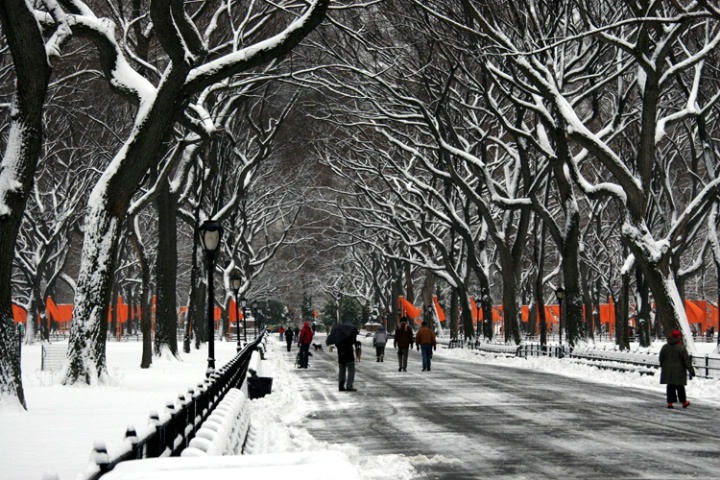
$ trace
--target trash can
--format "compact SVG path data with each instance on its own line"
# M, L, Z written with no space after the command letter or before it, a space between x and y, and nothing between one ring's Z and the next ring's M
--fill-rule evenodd
M267 394L271 394L273 377L248 377L248 393L250 399L262 398Z

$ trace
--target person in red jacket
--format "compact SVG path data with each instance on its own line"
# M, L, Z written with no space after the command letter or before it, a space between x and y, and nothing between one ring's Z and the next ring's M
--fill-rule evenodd
M313 337L313 333L311 328L309 322L305 321L298 337L298 343L300 350L300 368L308 368L309 352L310 345Z

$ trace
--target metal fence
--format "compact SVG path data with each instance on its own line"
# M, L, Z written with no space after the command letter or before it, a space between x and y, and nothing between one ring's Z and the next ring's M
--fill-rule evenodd
M449 348L467 348L474 349L487 354L522 357L539 357L543 356L561 358L601 368L622 371L633 371L642 374L653 375L660 367L657 353L648 351L622 351L616 348L591 347L573 348L557 345L547 345L543 347L540 343L530 342L525 342L518 346L512 345L488 343L477 341L464 342L460 340L451 340L448 345ZM690 357L697 376L705 378L720 378L720 356L705 355Z
M166 407L166 412L161 415L156 413L150 414L150 428L140 436L133 427L128 427L122 451L111 459L103 442L95 442L93 460L97 468L88 473L81 474L78 478L82 480L97 480L121 462L136 459L171 456L179 456L182 450L186 448L198 429L231 388L239 388L246 376L251 354L256 350L266 334L262 332L253 342L249 343L229 362L196 387L189 389L186 395L179 395L177 404L171 401Z

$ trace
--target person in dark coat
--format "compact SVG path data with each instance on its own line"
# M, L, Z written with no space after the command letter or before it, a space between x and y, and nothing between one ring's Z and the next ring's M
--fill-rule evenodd
M309 348L313 338L313 333L311 328L309 322L305 321L303 327L300 332L298 339L298 344L300 351L300 364L299 368L308 368Z
M287 351L290 352L294 336L294 333L292 328L288 327L284 334L287 345Z
M373 337L373 345L376 350L376 362L384 362L384 353L386 345L388 339L388 335L384 327L385 326L380 325L375 333Z
M678 330L673 330L667 342L661 349L659 355L659 361L661 369L660 383L666 385L666 392L667 408L674 408L673 403L679 401L683 408L687 408L690 404L686 397L685 387L688 375L692 378L695 373L686 348L682 342L681 332Z
M398 349L398 357L399 367L398 371L407 371L407 365L409 353L409 350L412 349L414 334L412 329L408 324L407 317L402 317L401 320L400 325L396 330L393 343L395 348Z
M356 339L359 332L353 325L350 335L335 343L338 355L339 373L339 391L346 391L353 392L358 391L354 388L355 366L355 348L361 343Z

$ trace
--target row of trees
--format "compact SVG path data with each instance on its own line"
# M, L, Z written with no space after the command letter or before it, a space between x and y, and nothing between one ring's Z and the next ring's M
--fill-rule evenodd
M627 346L628 303L634 303L641 324L649 328L654 307L662 332L680 328L691 351L695 351L682 300L689 294L717 301L719 289L718 190L720 183L717 141L719 88L716 72L720 27L718 9L711 3L554 1L485 2L462 0L436 2L387 0L356 19L363 24L361 37L352 21L338 26L323 46L325 64L295 74L330 100L310 107L307 114L326 125L316 153L343 181L330 194L324 211L341 221L344 247L361 260L354 277L364 279L354 290L369 299L383 291L389 308L404 286L398 280L405 270L423 272L422 302L429 307L436 278L450 287L450 313L472 332L469 293L477 295L486 309L496 297L505 309L505 341L520 342L520 305L524 299L541 316L547 292L564 287L568 340L572 345L590 335L599 304L612 297L617 301L621 347Z
M106 375L105 355L108 309L124 240L136 250L132 268L138 268L142 287L143 334L149 332L152 293L157 297L157 316L165 323L156 328L156 349L164 345L175 353L178 255L177 221L188 221L193 241L197 238L197 226L206 219L222 220L228 233L226 272L239 270L245 279L243 290L282 241L298 210L282 204L284 195L268 187L249 195L261 162L271 154L277 133L294 100L286 97L276 99L268 80L285 72L281 59L324 20L330 1L322 0L308 2L284 1L270 3L138 1L128 2L84 2L76 0L30 2L11 0L0 4L4 68L4 93L9 101L4 113L4 148L0 179L0 340L4 354L0 362L0 398L11 397L25 406L11 305L18 234L23 223L40 221L37 217L25 218L27 204L37 190L33 209L47 207L52 198L37 169L53 162L48 168L69 180L57 189L63 203L75 187L89 192L79 220L73 220L78 206L52 204L68 218L66 226L46 225L50 230L80 228L83 236L80 264L72 282L74 309L64 383L96 383ZM55 279L63 248L61 241L44 234L26 247L42 255L43 264L33 258L37 289L29 300L31 318ZM190 255L190 307L195 315L201 310L201 258L194 247ZM147 334L142 364L147 367L151 359L151 342ZM144 217L148 205L155 207L151 218ZM53 174L47 182L62 185Z
M0 4L4 68L3 94L14 106L3 111L4 152L0 182L0 330L3 352L12 351L11 289L33 314L44 312L43 299L56 288L71 288L76 306L65 383L95 383L105 376L105 326L110 296L131 284L145 306L155 293L161 325L152 343L148 333L142 364L148 367L154 350L177 348L175 311L185 301L199 341L204 340L205 283L196 230L205 218L221 221L226 231L217 272L224 284L222 305L229 299L228 277L238 270L243 277L242 293L268 297L301 292L335 302L352 296L365 310L377 306L393 325L398 315L397 296L420 302L430 320L433 295L441 291L454 335L473 332L469 296L475 296L489 319L493 303L503 304L505 342L521 342L520 304L531 304L531 319L543 314L545 299L555 288L565 288L567 340L573 345L592 334L598 304L613 296L624 320L631 301L648 326L653 304L664 330L681 328L690 349L694 349L682 299L717 294L720 250L718 239L717 64L720 12L708 3L556 1L394 0L351 2L304 1L199 3L140 0L125 2L42 1L33 9L23 0L8 0ZM18 359L9 354L0 364L0 394L23 400ZM83 236L79 265L72 264L74 238Z

